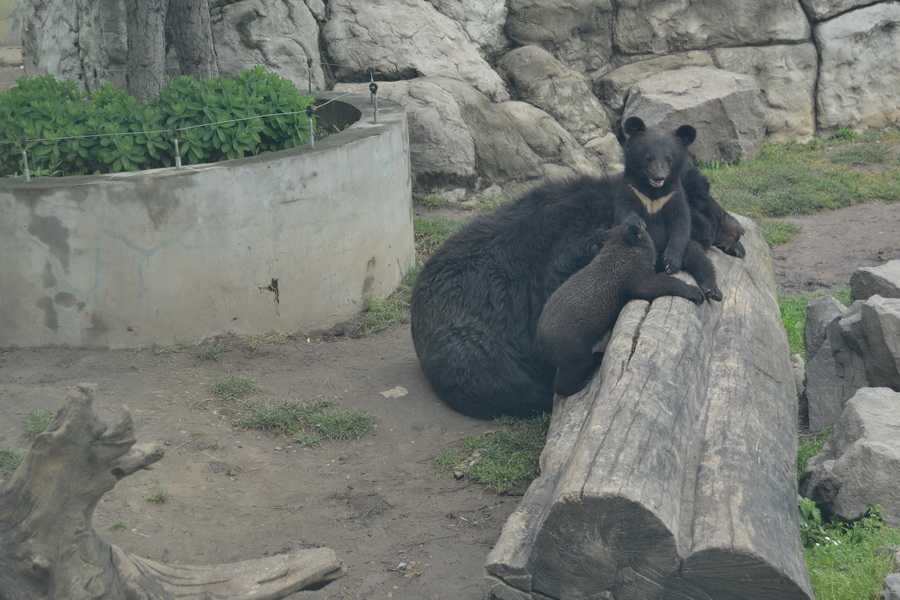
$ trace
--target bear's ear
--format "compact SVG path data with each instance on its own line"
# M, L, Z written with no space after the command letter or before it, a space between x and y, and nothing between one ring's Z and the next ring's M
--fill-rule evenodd
M623 128L626 138L629 138L639 133L646 131L646 126L642 119L634 116L629 118L624 122Z
M697 133L695 128L689 125L683 125L676 130L675 135L685 147L690 146L695 141Z

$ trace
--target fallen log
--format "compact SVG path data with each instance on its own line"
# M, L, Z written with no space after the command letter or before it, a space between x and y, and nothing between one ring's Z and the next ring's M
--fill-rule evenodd
M681 298L661 298L651 304L636 300L627 305L616 323L598 375L582 393L556 401L541 464L541 471L506 524L485 565L496 600L808 600L813 598L800 544L795 470L797 399L786 336L781 323L769 249L750 220L743 219L747 256L743 261L710 250L726 299L698 307Z
M38 435L15 473L0 489L0 600L115 600L132 599L151 600L227 598L233 600L276 600L305 589L321 586L343 575L343 567L331 549L318 548L237 563L205 566L167 565L130 554L104 541L93 529L92 518L99 499L121 479L162 459L162 448L153 445L135 446L133 423L126 409L120 420L109 427L100 421L92 409L93 387L84 385L74 388L46 432Z

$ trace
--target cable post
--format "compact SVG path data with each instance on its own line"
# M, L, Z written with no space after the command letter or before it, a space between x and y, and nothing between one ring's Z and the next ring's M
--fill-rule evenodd
M23 148L22 153L24 173L26 182L31 182L31 174L29 165L28 161L27 150Z
M314 120L315 108L311 105L306 108L306 114L308 118L309 127L310 143L311 146L315 146L315 131Z
M378 85L373 81L369 84L369 88L373 107L374 123L377 123L378 115L378 102L377 95Z
M312 96L312 69L313 61L311 58L307 58L308 85L308 94Z
M176 168L182 168L182 158L180 153L180 149L178 137L176 132L174 136L175 158Z

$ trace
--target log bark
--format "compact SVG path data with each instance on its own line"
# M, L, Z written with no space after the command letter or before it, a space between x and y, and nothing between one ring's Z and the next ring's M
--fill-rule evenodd
M343 575L342 565L331 549L321 548L236 563L207 566L167 565L135 556L105 542L93 529L92 518L98 502L119 480L162 459L163 453L159 446L136 446L132 421L126 409L121 419L109 427L98 419L92 408L94 387L85 385L74 388L47 431L37 436L16 472L0 489L0 600L116 600L131 599L151 600L227 598L237 600L275 600L310 587L319 587Z
M752 222L743 218L747 256L743 261L711 250L725 301L696 307L680 297L628 303L617 321L597 376L581 394L556 400L546 445L541 457L541 476L533 482L517 510L511 515L486 564L495 599L718 600L808 600L813 598L800 544L795 470L797 403L787 341L780 318L770 252Z

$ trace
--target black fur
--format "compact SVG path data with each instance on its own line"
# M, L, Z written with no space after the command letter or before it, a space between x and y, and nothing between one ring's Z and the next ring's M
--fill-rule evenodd
M744 229L737 220L720 206L711 195L709 182L692 163L686 163L682 178L682 184L691 209L692 228L691 237L705 249L715 246L728 254L742 259L745 255L745 250L740 240L744 233Z
M544 307L537 324L537 344L542 357L557 369L554 388L557 394L569 396L583 389L600 360L593 350L596 343L611 330L621 310L629 300L638 298L650 301L665 295L679 296L700 304L706 299L701 290L670 275L656 272L657 250L642 220L630 217L625 222L609 230L599 253L589 264L566 280L550 297Z
M717 285L714 267L700 244L692 240L692 214L681 179L691 160L686 149L696 138L696 129L686 124L671 133L654 128L647 128L640 118L632 117L626 120L623 128L626 135L624 184L619 195L614 197L615 224L619 224L632 214L645 220L660 256L660 268L670 275L685 268L697 281L707 298L721 301L722 294ZM659 201L669 200L655 213L649 211L638 197Z

